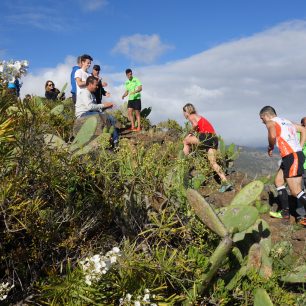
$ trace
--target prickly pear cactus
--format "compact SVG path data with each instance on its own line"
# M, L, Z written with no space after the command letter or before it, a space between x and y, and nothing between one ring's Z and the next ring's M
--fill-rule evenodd
M97 137L88 144L82 148L74 152L72 156L75 157L81 156L82 155L87 154L92 151L99 148L105 148L109 146L110 142L111 134L109 133L103 133Z
M292 283L306 283L306 265L303 265L296 268L292 271L281 277L281 279L283 282Z
M254 290L254 306L273 306L273 304L268 294L265 289L261 288L258 288Z
M243 187L240 191L233 199L230 204L230 205L237 206L245 206L250 205L255 201L256 201L262 192L264 188L264 184L260 181L256 180Z
M220 219L227 229L231 232L240 232L245 230L251 226L255 223L258 217L258 213L257 209L251 206L227 206L229 207L224 207L217 210L217 214Z
M90 116L85 122L77 134L73 142L69 148L70 152L72 152L80 148L90 141L94 135L97 127L97 122L98 124L97 118L93 116Z
M64 111L64 105L62 104L60 104L56 106L49 112L54 115L59 115L63 113Z
M188 189L186 193L189 204L191 205L196 214L205 225L221 237L224 237L228 235L228 231L227 229L216 214L213 208L205 200L198 192L192 189Z
M43 137L45 144L52 149L63 149L67 148L67 143L61 138L55 135L51 134L45 134Z

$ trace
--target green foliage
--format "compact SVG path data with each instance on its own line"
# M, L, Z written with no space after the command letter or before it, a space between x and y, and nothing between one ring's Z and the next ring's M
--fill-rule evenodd
M180 305L186 301L216 305L251 305L254 299L253 292L256 288L264 288L275 305L294 305L298 300L288 287L282 288L281 276L286 275L291 266L286 264L287 255L271 247L271 241L267 224L259 218L253 222L253 215L259 216L256 208L249 205L238 207L232 206L218 215L215 209L201 198L197 200L199 219L191 209L189 195L196 192L187 188L204 179L206 184L211 184L212 171L205 160L195 154L189 158L176 157L181 149L179 143L168 141L146 145L122 139L116 151L109 151L108 146L111 130L89 141L94 129L94 121L85 125L73 144L77 149L72 153L70 147L74 117L71 101L63 101L63 112L52 111L57 105L40 98L33 98L23 102L1 93L0 98L0 190L1 220L0 271L3 279L18 280L9 295L7 303L16 304L26 297L29 304L62 305L110 305L123 303L132 304L150 292L150 303L161 305ZM86 276L79 263L83 258L97 254L104 254L115 245L120 245L122 253L117 262L97 281L90 286L85 282ZM246 270L250 247L257 243L261 253L261 266L266 264L266 256L273 259L273 274L269 279L255 269ZM188 173L192 166L202 175L191 180ZM249 224L242 225L238 217L242 212L246 213ZM238 215L230 220L230 212ZM62 149L50 151L50 146ZM199 214L203 205L205 213ZM298 298L303 302L303 297L301 293ZM129 294L133 296L128 303Z

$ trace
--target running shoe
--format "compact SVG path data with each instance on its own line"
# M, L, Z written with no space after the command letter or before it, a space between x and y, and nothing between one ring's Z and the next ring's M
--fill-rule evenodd
M219 190L219 192L223 193L232 189L233 188L233 184L230 183L230 182L227 182L223 183Z
M302 217L304 218L300 218L298 221L299 224L305 227L306 227L306 217Z
M269 213L272 218L283 219L290 219L290 216L289 211L285 210L280 210L282 211L275 211L277 212L271 211Z

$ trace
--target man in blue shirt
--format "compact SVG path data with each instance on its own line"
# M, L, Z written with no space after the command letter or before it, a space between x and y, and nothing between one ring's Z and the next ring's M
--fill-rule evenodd
M77 65L72 68L71 75L71 91L73 103L76 104L76 90L77 92L76 86L75 73L79 68L80 70L81 64L81 56L78 56L77 61Z

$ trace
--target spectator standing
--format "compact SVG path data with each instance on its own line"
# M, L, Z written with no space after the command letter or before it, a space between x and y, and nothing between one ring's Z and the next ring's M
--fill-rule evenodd
M81 56L78 56L77 59L77 65L75 65L72 69L70 78L71 80L71 90L72 98L74 105L76 102L76 86L75 73L79 68L80 70L81 64Z
M85 54L81 56L81 68L77 70L76 70L75 74L76 86L77 91L75 92L77 93L76 98L76 105L78 102L78 96L86 87L86 80L90 75L88 72L88 70L90 66L93 59L92 58L90 55Z
M95 92L93 93L96 99L96 101L98 104L102 103L102 98L103 96L110 97L110 93L105 90L104 87L108 86L106 82L102 82L102 79L100 75L99 74L101 69L99 65L94 65L93 67L92 74L98 82L97 88Z
M141 129L141 120L140 116L141 106L141 96L142 86L141 82L137 78L133 76L133 74L132 70L128 68L125 72L128 79L125 83L125 88L126 90L122 96L122 100L123 99L127 96L129 96L128 101L128 117L131 123L131 125L130 130L135 131L140 131ZM134 117L133 115L135 112L137 123L137 129L135 129Z

